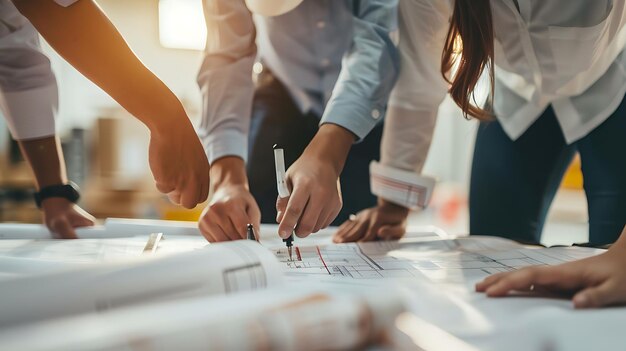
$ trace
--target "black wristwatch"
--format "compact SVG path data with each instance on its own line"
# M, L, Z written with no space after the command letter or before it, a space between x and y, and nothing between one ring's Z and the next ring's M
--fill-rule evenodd
M42 201L46 199L55 197L64 198L73 203L75 203L79 200L80 196L78 186L72 182L68 182L68 184L60 185L55 185L44 187L34 194L35 201L38 208L41 208Z

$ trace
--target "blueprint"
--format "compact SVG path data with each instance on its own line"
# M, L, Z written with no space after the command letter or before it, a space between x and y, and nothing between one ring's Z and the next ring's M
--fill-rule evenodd
M432 281L451 283L461 283L478 280L492 274L531 265L553 265L592 255L596 251L569 250L565 248L530 248L506 239L474 236L464 238L424 241L403 241L295 246L293 260L289 260L286 248L275 248L275 254L283 266L285 274L292 277L309 278L316 276L331 276L358 279L372 279L413 277L426 278Z

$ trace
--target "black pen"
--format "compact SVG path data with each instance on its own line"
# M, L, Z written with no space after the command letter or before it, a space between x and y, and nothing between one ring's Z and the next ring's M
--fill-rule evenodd
M273 145L274 153L275 165L277 185L278 194L280 198L285 198L290 196L290 193L286 183L285 176L284 152L282 148L277 145ZM290 262L292 259L293 235L293 230L292 233L288 238L282 240L286 243L288 251Z
M248 224L247 227L247 239L250 240L257 241L255 233L254 234L254 229L252 224Z

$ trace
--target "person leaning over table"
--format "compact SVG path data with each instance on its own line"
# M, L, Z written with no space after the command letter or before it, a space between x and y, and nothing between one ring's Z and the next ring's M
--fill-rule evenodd
M208 33L205 57L197 79L204 98L203 120L199 132L211 164L211 187L213 195L199 222L200 231L211 242L245 238L246 224L251 223L258 229L260 222L280 222L279 233L283 238L289 236L294 228L296 235L303 237L326 227L336 219L342 221L355 211L375 204L376 198L370 194L367 174L370 161L378 157L382 124L388 97L397 77L399 58L392 36L396 32L397 0L203 0ZM284 147L287 166L287 182L291 189L291 196L278 202L272 144ZM253 66L257 74L256 86L253 80Z
M429 185L420 174L430 141L438 106L447 91L466 114L480 120L473 160L470 190L470 233L503 236L527 242L538 242L547 211L563 175L575 152L580 152L589 212L589 235L591 243L599 245L615 242L626 222L626 158L622 140L626 133L626 56L624 49L626 38L626 1L600 1L586 2L522 0L476 1L455 0L400 0L400 43L402 70L391 99L381 151L381 163L372 165L372 189L379 198L379 205L361 212L354 219L343 224L334 238L337 242L400 238L404 233L408 209L426 203L418 192ZM584 261L591 264L583 270L580 262L552 268L533 268L515 273L497 275L506 282L540 270L541 274L522 281L530 282L539 277L557 281L560 274L569 273L583 280L572 280L570 287L574 289L601 283L600 276L619 274L624 281L624 269L616 269L619 253L624 251L623 240L605 255ZM486 69L492 89L492 111L472 105L472 93L481 73ZM503 283L490 292L496 294L518 286ZM624 283L603 286L608 289L619 289L624 302ZM612 271L596 272L594 267L611 266ZM490 278L481 289L498 279Z
M48 59L41 50L37 30L55 50L75 68L100 87L149 128L151 135L149 154L150 166L158 189L169 196L173 202L191 208L205 200L208 194L209 172L207 159L200 142L180 102L169 89L140 62L108 19L93 0L0 0L0 105L13 137L17 140L34 173L46 225L53 232L63 238L76 238L74 227L93 225L93 217L74 204L79 195L67 182L64 163L58 140L55 136L55 122L58 100L57 84Z

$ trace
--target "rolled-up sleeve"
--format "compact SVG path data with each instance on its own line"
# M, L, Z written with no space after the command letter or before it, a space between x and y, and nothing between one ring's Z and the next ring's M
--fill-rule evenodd
M48 57L42 52L37 32L27 19L22 16L9 0L0 0L0 108L7 122L8 127L13 137L18 140L34 139L55 135L55 122L58 105L58 87Z
M204 0L204 11L208 34L204 59L197 80L203 96L203 106L201 123L198 127L198 133L204 145L210 163L224 156L236 156L246 160L247 154L248 134L254 89L252 78L252 68L256 56L255 29L252 17L243 0Z
M399 58L397 49L391 37L392 33L397 30L397 0L372 0L354 2L353 35L353 41L342 61L342 68L331 97L327 105L321 120L321 124L330 123L344 127L356 135L358 139L364 138L384 116L389 95L396 81L399 70Z
M450 9L448 0L401 0L399 13L401 72L397 83L391 95L381 147L381 161L371 166L371 178L372 192L378 196L410 208L425 207L428 203L435 183L432 178L421 175L431 142L438 109L447 92L448 86L440 72L442 52L448 28Z

